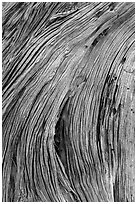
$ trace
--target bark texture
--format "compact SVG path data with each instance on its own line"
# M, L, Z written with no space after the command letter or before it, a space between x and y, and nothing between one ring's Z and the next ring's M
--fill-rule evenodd
M3 141L3 201L15 202L38 201L66 202L70 201L83 202L120 201L118 202L135 201L135 151L135 125L134 121L135 103L134 99L135 95L134 79L135 67L135 3L75 3L54 3L50 2L38 3L21 2L19 3L3 3L3 60L3 133L2 137Z

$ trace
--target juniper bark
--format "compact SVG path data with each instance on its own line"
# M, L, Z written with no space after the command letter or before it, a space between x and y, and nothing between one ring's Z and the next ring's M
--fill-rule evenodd
M66 201L86 202L135 201L135 195L135 131L134 115L135 109L134 72L135 54L135 3L75 3L65 3L51 2L37 3L21 2L19 3L3 3L2 29L3 45L2 61L3 65L3 104L2 127L3 133L2 137L3 143L3 201L15 202L36 201L46 201L61 202Z

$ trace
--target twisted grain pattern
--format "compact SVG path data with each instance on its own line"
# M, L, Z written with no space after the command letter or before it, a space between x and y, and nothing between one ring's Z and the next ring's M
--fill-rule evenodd
M3 3L3 98L3 133L2 137L3 141L3 201L17 202L36 201L68 202L66 201L87 202L134 201L135 191L134 182L135 154L134 140L135 135L134 130L135 126L134 119L134 100L135 94L134 82L135 22L135 3L65 3L51 2L37 3L21 2L19 3Z

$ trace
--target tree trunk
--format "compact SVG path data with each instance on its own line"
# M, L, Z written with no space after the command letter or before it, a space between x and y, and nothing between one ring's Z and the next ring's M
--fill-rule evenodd
M49 202L114 202L135 202L135 124L134 119L135 99L135 87L134 83L135 69L135 3L99 3L55 2L33 3L25 2L15 3L3 3L3 24L2 28L3 36L3 98L3 133L2 137L3 141L3 201L16 202L36 201Z

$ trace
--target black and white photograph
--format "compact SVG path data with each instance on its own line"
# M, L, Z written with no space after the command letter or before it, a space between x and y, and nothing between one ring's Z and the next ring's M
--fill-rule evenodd
M39 1L6 1L1 3L1 32L2 36L1 49L2 57L1 70L2 104L1 141L2 145L1 176L2 202L127 202L135 202L135 2L89 1L63 1L59 2Z

